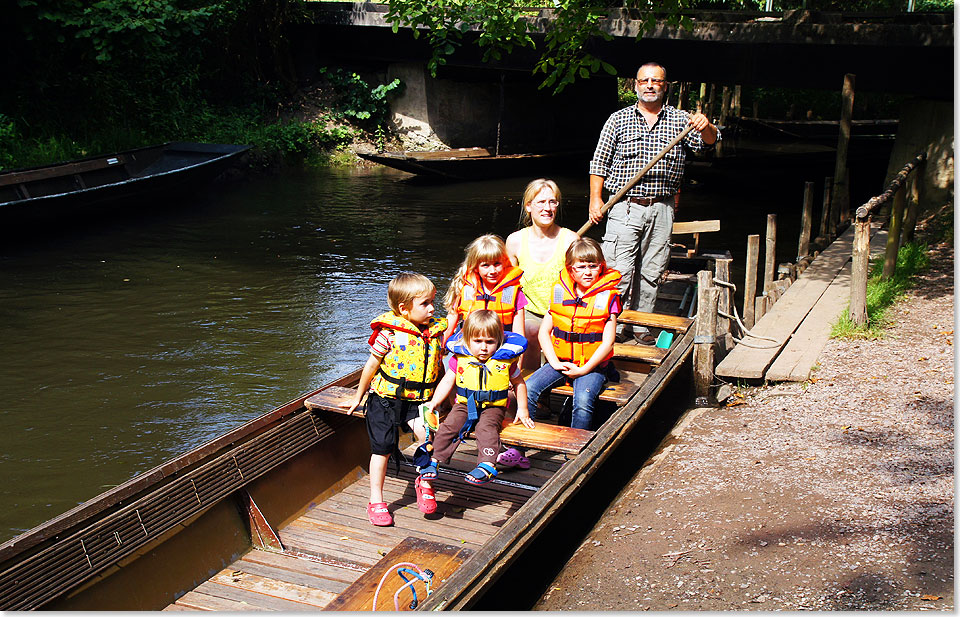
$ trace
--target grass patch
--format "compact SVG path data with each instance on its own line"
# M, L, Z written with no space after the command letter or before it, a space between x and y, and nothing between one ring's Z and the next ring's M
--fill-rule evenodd
M845 310L831 328L831 338L862 339L875 339L881 337L884 329L890 326L891 322L887 315L887 310L909 289L915 285L914 276L930 267L927 244L910 243L900 248L898 254L895 275L888 280L881 277L884 259L882 254L872 261L870 275L867 285L866 301L867 307L867 323L862 326L857 326L850 320L849 310Z

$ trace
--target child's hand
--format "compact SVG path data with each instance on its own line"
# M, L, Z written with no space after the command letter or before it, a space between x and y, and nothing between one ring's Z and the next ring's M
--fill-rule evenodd
M514 419L513 424L521 423L527 428L531 429L535 428L535 424L533 420L530 416L528 411L526 408L520 409L518 408L516 415Z
M347 410L347 415L352 415L359 405L361 400L364 394L358 391L356 396L348 400L338 403L338 407L342 408Z
M571 363L563 363L568 365L563 372L566 377L571 378L575 378L583 375L587 373L583 368Z

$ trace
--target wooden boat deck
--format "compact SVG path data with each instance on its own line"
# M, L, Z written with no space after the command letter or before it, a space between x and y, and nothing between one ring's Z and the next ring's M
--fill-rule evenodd
M472 486L462 480L462 474L475 466L476 448L469 442L460 446L451 463L434 483L438 507L436 514L424 515L417 509L413 482L416 472L410 467L401 467L398 478L391 463L384 487L384 497L395 519L393 527L374 527L368 522L365 509L368 501L369 482L366 473L338 493L312 506L302 515L278 531L286 553L253 549L163 610L266 610L301 611L325 608L406 539L412 537L446 546L472 550L480 548L564 462L563 455L537 451L529 452L532 467L528 470L510 470L501 474L499 480L483 486ZM389 594L381 592L379 608L393 611L392 599L394 586ZM409 608L410 593L403 592L401 609ZM363 599L372 602L372 592ZM412 445L405 454L412 455Z

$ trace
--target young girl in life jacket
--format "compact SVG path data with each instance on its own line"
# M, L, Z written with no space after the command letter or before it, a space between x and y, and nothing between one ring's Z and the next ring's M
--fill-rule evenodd
M574 392L571 428L591 429L593 409L609 373L616 373L610 362L613 355L617 316L621 310L621 300L616 287L622 277L618 271L607 268L600 245L594 239L582 238L572 242L565 253L565 267L553 288L548 312L544 317L538 337L542 348L548 362L527 379L528 408L535 409L541 393L565 381L572 381Z
M440 426L433 442L434 450L431 464L420 469L420 480L427 481L436 478L439 464L448 464L458 445L470 430L474 430L478 452L477 467L465 476L465 481L472 484L485 484L498 475L495 463L500 447L499 436L508 403L508 393L511 385L516 389L518 404L516 420L531 428L535 425L528 415L525 385L520 372L518 358L526 348L526 339L515 332L504 332L499 316L492 311L481 309L470 313L464 321L462 329L447 342L446 347L453 355L448 364L448 369L427 406L431 412L456 388L456 402Z
M449 338L471 312L482 309L491 310L499 317L505 331L512 331L524 336L524 310L527 300L522 291L520 281L523 271L511 263L503 240L498 235L488 234L477 238L466 247L464 260L452 279L444 300L449 322L445 337Z

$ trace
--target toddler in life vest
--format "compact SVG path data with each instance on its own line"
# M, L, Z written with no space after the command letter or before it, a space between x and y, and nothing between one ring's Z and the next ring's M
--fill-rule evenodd
M572 242L565 253L565 267L552 290L549 309L543 320L538 337L548 363L541 367L527 379L528 408L534 409L542 393L562 382L572 381L574 392L571 428L591 429L594 406L607 378L608 371L615 371L610 363L615 339L617 316L621 310L621 300L616 287L622 277L618 271L607 268L600 245L594 239L582 238Z
M371 387L366 404L366 423L371 447L370 474L370 501L367 507L368 518L374 526L390 526L394 521L383 498L383 489L389 457L398 450L399 429L414 432L420 442L426 440L426 431L419 414L419 405L431 398L440 379L443 334L447 325L447 318L433 318L436 289L429 279L420 274L404 273L397 276L389 283L387 293L390 310L371 321L373 332L369 340L371 353L363 368L356 395L339 405L352 414ZM435 494L428 480L417 478L415 485L418 507L425 515L436 511Z
M519 284L523 271L511 263L503 240L498 235L488 234L476 239L467 246L465 258L452 279L444 300L444 304L450 317L447 331L444 336L448 338L471 312L482 309L491 310L499 317L505 331L512 331L524 336L524 306L528 303Z
M447 371L428 405L431 412L456 388L456 402L440 426L434 439L434 452L430 465L420 468L420 480L425 481L437 477L439 463L447 464L461 441L470 430L475 431L478 454L478 466L464 477L470 484L485 484L498 475L495 463L500 447L499 435L505 414L510 386L515 386L518 401L517 420L530 428L535 426L527 411L525 386L519 369L518 358L526 348L526 340L522 335L509 331L505 333L497 314L489 310L478 310L469 314L464 321L462 329L447 342L446 349L454 354L449 362Z

